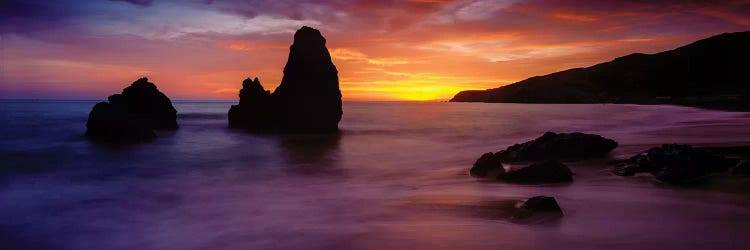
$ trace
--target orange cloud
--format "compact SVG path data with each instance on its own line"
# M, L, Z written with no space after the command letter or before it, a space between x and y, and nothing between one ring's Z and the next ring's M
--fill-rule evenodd
M604 0L582 4L578 1L511 0L507 1L481 0L313 1L258 0L251 5L238 1L214 1L210 4L187 1L152 5L136 9L120 4L103 2L99 13L85 13L91 8L74 8L77 14L56 16L51 24L48 11L22 19L0 19L3 44L0 48L0 88L6 93L11 90L21 96L25 89L45 89L47 93L61 93L57 99L77 90L91 98L102 98L145 74L172 98L236 99L242 79L258 76L266 89L273 90L281 81L294 29L301 25L313 25L323 33L333 60L337 67L344 100L447 100L459 90L492 88L534 76L574 67L583 67L635 52L651 53L671 49L691 41L719 33L750 29L750 15L747 11L747 1L626 1Z
M336 59L344 61L363 62L376 65L390 65L407 64L411 62L408 59L396 58L371 58L361 52L355 50L343 48L339 48L337 49L331 49L330 53L333 59Z
M216 43L217 47L231 50L242 51L249 51L259 49L284 49L288 48L288 45L279 44L270 42L260 41L220 41Z
M552 15L552 17L563 20L567 21L582 22L593 22L599 20L597 17L586 15L577 14L565 13L560 13Z

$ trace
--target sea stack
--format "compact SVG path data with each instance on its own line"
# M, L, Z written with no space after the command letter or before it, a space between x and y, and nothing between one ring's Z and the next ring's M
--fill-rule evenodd
M231 107L229 111L229 126L235 128L242 128L254 131L277 132L334 132L338 130L338 124L342 115L342 104L338 78L338 72L325 45L326 41L318 30L306 26L296 31L284 71L284 75L280 84L273 93L264 90L258 79L246 79L240 92L240 103Z
M176 111L168 97L157 89L156 85L150 82L145 77L139 79L124 89L121 94L115 94L108 97L108 102L100 102L95 105L88 116L86 136L93 140L111 143L132 143L144 141L155 137L154 130L176 130L178 126L176 119Z

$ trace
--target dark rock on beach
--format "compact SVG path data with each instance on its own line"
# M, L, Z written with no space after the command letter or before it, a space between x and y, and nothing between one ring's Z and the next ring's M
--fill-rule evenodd
M496 177L497 180L515 183L551 183L572 181L572 172L563 164L558 161L575 161L605 156L619 144L615 141L598 135L579 133L561 133L547 132L540 137L525 143L513 145L504 150L494 153L485 153L476 161L470 171L471 175L477 177ZM525 168L509 172L505 171L502 163L513 163L516 162L537 162Z
M538 162L517 170L512 171L499 174L496 179L499 181L522 184L543 184L552 183L569 182L573 180L572 177L573 174L568 167L556 160L548 160L546 161Z
M524 202L521 206L521 208L533 211L545 211L558 212L562 212L561 208L553 197L543 196L537 196L530 198Z
M542 213L546 213L558 217L564 215L562 210L555 199L556 198L545 196L536 196L531 198L530 198L520 205L518 209L515 213L513 217L517 219L529 218L530 217Z
M708 174L713 173L726 171L734 162L722 156L717 155L703 149L695 148L689 145L673 144L665 144L659 147L650 148L647 152L632 157L619 164L614 171L615 174L623 176L631 176L637 173L646 172L653 174L657 180L668 183L676 184L680 184L692 182Z
M554 160L573 161L604 156L619 145L617 142L598 135L579 133L561 133L547 132L537 139L520 144L516 144L494 154L501 162L519 162L545 160Z
M484 154L475 162L473 166L470 170L470 175L477 177L485 177L491 175L496 175L506 172L502 165L502 162L491 152Z
M281 83L272 94L264 90L257 78L252 81L248 79L243 82L243 88L240 92L240 104L232 106L229 112L229 126L237 128L242 128L258 131L281 132L331 132L336 131L343 112L338 77L338 72L325 45L326 41L318 30L304 26L295 33Z
M178 128L176 117L176 111L168 97L158 90L156 86L145 77L137 80L123 90L121 94L110 95L107 102L100 102L95 105L89 115L86 135L93 140L112 143L133 143L155 138L154 130L174 130Z
M750 160L740 160L735 166L730 169L729 174L733 176L750 176Z

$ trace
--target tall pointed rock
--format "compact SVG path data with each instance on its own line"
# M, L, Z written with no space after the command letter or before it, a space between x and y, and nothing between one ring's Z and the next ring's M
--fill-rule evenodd
M270 97L257 80L246 84L249 79L243 82L243 88L240 92L240 104L232 106L229 112L229 126L256 130L275 131L279 132L290 131L304 132L309 131L336 131L343 112L338 77L338 72L325 45L326 40L318 30L305 26L300 29L295 33L282 81Z

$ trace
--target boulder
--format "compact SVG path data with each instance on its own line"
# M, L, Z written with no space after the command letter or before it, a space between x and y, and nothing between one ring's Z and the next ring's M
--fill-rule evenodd
M732 165L732 161L722 156L716 155L702 149L695 148L689 145L671 144L665 144L661 146L649 149L647 152L633 156L621 163L615 168L614 173L623 176L631 176L637 173L648 172L654 175L657 180L668 183L677 184L692 182L701 177L710 173L721 172L725 171Z
M133 143L155 138L154 130L174 130L178 128L176 117L176 111L168 97L158 90L156 86L145 77L139 79L124 89L121 94L110 95L107 102L97 103L89 114L86 136L94 140L113 143Z
M491 152L484 154L475 162L473 166L470 170L470 175L477 177L486 177L490 175L495 175L500 174L506 172L502 165L499 159Z
M561 214L562 210L556 201L555 198L546 196L536 196L526 200L520 207L521 208L532 211L560 212Z
M616 141L597 135L580 133L561 133L547 132L540 137L524 143L513 145L504 150L494 153L485 153L476 161L470 171L471 175L477 177L494 177L498 180L516 183L551 183L572 181L572 173L568 168L558 161L575 161L604 156L619 145ZM516 162L537 162L525 168L506 173L501 163L513 163Z
M240 92L240 103L231 107L229 113L229 123L231 127L265 131L284 132L294 131L303 132L334 132L338 130L338 124L343 113L342 108L341 93L339 87L338 72L325 45L326 41L318 30L305 26L298 30L295 34L282 80L280 84L272 94L264 90L257 79L249 83L247 79L243 84L243 88Z
M735 166L730 169L729 174L733 176L738 175L746 176L750 176L750 160L740 160Z
M554 217L558 217L564 215L562 210L556 201L555 198L546 196L536 196L528 199L520 205L514 214L514 218L518 219L522 219L530 217L541 213L545 213L553 216Z
M547 132L539 138L520 144L516 144L494 154L501 162L518 162L548 160L554 160L573 161L604 156L619 145L616 141L598 135L579 133L561 133Z
M499 174L496 179L500 181L523 184L542 184L551 183L568 182L572 181L572 173L568 167L556 160L545 160L547 161L538 162L517 170L512 171Z
M107 102L99 102L93 108L89 115L87 126L86 136L93 140L98 141L114 143L134 143L149 140L156 136L153 130L145 124L131 118L124 109L111 104Z

